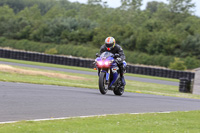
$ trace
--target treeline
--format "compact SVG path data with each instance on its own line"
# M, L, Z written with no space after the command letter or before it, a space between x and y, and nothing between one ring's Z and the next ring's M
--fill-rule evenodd
M93 46L89 47L85 47L84 45L79 45L67 44L69 45L61 44L47 43L35 42L27 40L15 40L7 39L4 37L0 37L0 47L8 47L16 49L24 50L29 51L35 51L50 54L69 55L86 58L95 58L95 55L100 49ZM183 68L183 64L179 64L175 62L174 61L174 57L172 56L165 56L161 54L157 55L151 55L144 53L135 51L135 52L130 51L128 50L124 50L126 56L126 60L128 63L135 64L140 64L158 66L169 67L171 63L175 63L175 65L179 65L174 69L179 70L183 70L177 68ZM195 58L188 57L182 59L182 62L184 62L184 66L187 66L188 69L199 67L200 61L195 59Z
M116 38L117 42L126 50L130 51L130 53L138 53L133 55L139 58L145 58L147 65L154 65L154 62L159 62L155 65L169 67L170 62L174 61L173 57L178 57L184 60L186 66L190 69L195 68L200 66L199 62L200 56L200 18L196 16L192 15L192 10L195 5L189 0L169 0L169 5L161 2L149 2L145 10L140 10L142 0L121 0L122 4L121 7L115 9L107 7L108 5L100 0L88 0L88 4L72 3L66 0L0 0L0 36L9 39L21 40L24 39L31 41L48 44L52 43L56 45L74 46L85 47L89 49L98 48L104 43L104 39L108 36L112 36ZM169 58L168 63L163 64L159 63L160 61L153 61L148 58L155 56L164 57L158 60ZM135 62L136 58L127 56L127 58L130 62L139 63L141 62ZM191 63L196 65L190 65L185 61L186 57ZM146 56L137 56L137 54L142 54ZM135 60L131 61L131 58Z

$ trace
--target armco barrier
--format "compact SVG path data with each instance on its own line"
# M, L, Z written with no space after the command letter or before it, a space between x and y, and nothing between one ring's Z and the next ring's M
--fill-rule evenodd
M4 49L0 49L0 57L5 58L14 59L31 61L40 62L57 64L64 65L75 66L82 67L91 68L95 65L93 65L94 60L92 59L86 59L70 57L55 55L51 55L40 53L35 52L31 52L12 50ZM195 73L182 71L177 71L166 69L155 68L149 67L145 67L132 65L128 65L130 66L127 69L127 73L131 73L138 74L153 76L169 78L180 79L188 79L188 81L191 81L193 78L194 80Z
M130 65L127 69L127 73L141 74L144 75L155 76L159 77L172 78L176 79L185 78L190 79L188 80L194 79L195 74L191 72L177 71L166 69L153 68L149 67L150 68L145 67Z
M93 67L92 63L95 61L91 59L85 59L70 57L55 55L51 55L40 53L34 52L18 51L16 50L0 49L0 57L3 58L15 59L22 60L32 61L39 62L50 63L64 65L74 66L83 67L91 68Z

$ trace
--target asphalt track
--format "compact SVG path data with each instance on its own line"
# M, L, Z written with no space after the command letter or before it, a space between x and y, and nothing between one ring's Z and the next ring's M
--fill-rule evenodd
M77 73L91 75L97 75L97 72L79 71L81 70L64 69L62 68L47 67L43 66L31 65L16 63L8 62L0 61L0 64L4 64L16 66L21 66L25 67L36 68L48 70L60 71L73 73ZM151 79L145 78L136 77L130 76L126 76L125 74L125 79L138 81L143 82L152 83L161 84L168 85L179 86L179 82L168 81L162 80Z
M28 84L22 83L18 83L0 82L0 122L17 121L23 120L44 119L49 118L72 117L76 116L99 115L108 114L131 113L159 112L174 111L181 111L200 110L200 100L161 96L125 92L122 96L115 96L111 90L105 95L101 95L97 89L76 88L72 87L67 87L47 85Z

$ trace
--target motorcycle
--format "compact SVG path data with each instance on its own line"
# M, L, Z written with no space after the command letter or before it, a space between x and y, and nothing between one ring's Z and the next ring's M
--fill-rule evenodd
M122 86L122 82L120 78L120 70L118 66L119 63L118 60L116 60L119 56L120 58L119 54L115 54L115 55L109 52L104 52L99 56L97 52L96 56L95 63L98 70L99 82L99 90L101 93L102 94L106 94L108 90L112 90L113 91L115 95L117 95L121 96L124 92L124 86ZM123 65L124 63L124 67L126 67L126 63L124 60Z

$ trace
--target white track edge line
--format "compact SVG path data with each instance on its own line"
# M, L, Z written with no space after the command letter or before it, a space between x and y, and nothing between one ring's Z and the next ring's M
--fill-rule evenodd
M146 114L161 113L167 113L165 114L173 112L178 112L176 111L166 111L164 112L152 112L138 113L125 113L113 114L109 114L95 115L82 116L68 117L53 118L38 119L28 120L14 121L12 121L0 122L0 124L8 124L15 123L23 121L27 121L25 122L32 121L36 122L39 121L44 121L59 120L69 119L78 118L82 118L97 117L106 116L110 115L114 115L129 114L133 115L142 114ZM184 112L189 112L187 111L181 111Z

